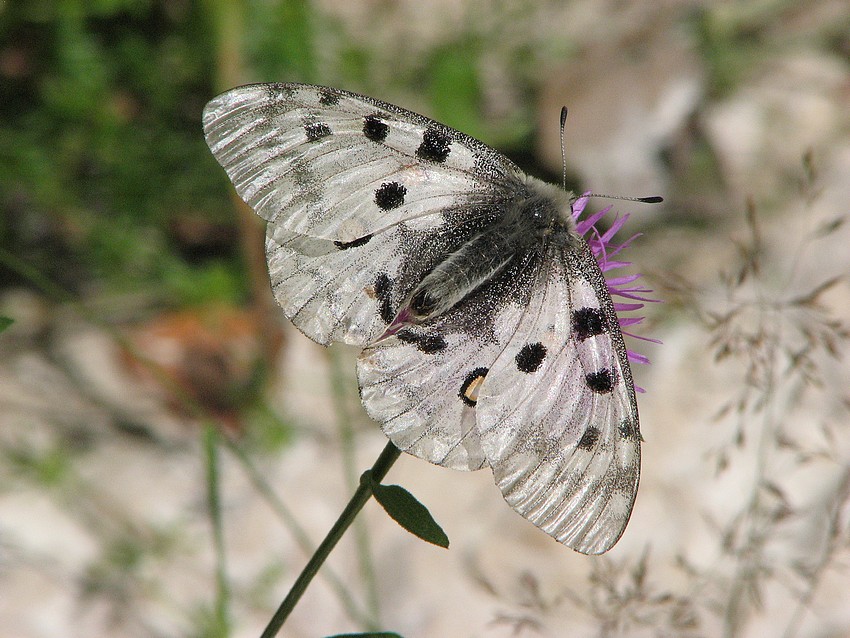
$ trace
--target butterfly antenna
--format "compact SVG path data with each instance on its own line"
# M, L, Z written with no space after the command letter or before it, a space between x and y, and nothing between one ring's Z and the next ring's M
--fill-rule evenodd
M566 182L567 170L565 148L565 124L568 112L567 106L562 106L560 117L560 141L562 160L562 186L565 191L567 190Z
M600 198L618 200L631 201L643 203L649 203L651 204L663 202L663 198L659 196L639 197L618 196L612 195L607 195L596 193L590 193L588 197Z
M566 182L567 172L565 145L565 124L568 113L567 106L562 106L560 117L560 140L562 160L562 187L567 190ZM631 201L643 203L660 203L664 200L661 196L638 197L616 196L591 193L588 197L593 197L618 200Z

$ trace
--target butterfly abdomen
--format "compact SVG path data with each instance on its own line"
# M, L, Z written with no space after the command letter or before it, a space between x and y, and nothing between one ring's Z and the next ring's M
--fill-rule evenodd
M466 242L450 253L431 270L414 289L407 305L416 319L420 321L443 314L469 295L482 284L498 274L511 259L517 248L494 228L483 231L473 236Z

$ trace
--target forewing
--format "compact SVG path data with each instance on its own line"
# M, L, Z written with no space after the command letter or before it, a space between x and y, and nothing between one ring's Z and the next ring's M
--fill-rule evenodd
M602 273L586 244L579 240L570 245L551 247L524 314L510 342L496 360L481 389L477 410L477 424L484 454L506 501L520 514L567 546L590 555L604 552L618 541L629 519L637 489L640 464L640 440L636 402L625 347Z
M204 109L204 132L211 151L227 173L240 196L265 220L299 234L348 243L378 232L401 221L439 213L447 207L490 199L520 173L516 166L488 146L456 130L396 106L337 89L302 84L258 84L235 88L214 98Z

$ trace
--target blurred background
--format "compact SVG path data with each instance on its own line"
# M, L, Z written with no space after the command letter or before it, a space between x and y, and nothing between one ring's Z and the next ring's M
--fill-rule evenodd
M850 308L850 9L845 0L735 2L604 0L350 0L346 2L266 0L7 0L0 7L0 314L15 322L0 335L0 638L67 636L257 636L386 440L360 407L353 372L357 353L344 347L320 348L292 329L270 301L259 220L239 204L203 141L200 120L205 101L230 86L259 81L303 81L357 91L423 113L485 141L540 178L560 181L559 109L567 104L566 151L569 188L628 196L663 195L662 206L613 202L632 217L622 238L641 232L626 256L665 303L652 305L637 332L665 343L630 342L654 362L636 370L644 441L642 482L632 520L619 544L603 558L574 555L515 514L501 498L489 471L461 474L403 456L386 478L411 490L441 523L453 544L447 552L410 537L371 502L298 607L281 635L303 637L383 629L407 636L850 636L850 376L846 359Z

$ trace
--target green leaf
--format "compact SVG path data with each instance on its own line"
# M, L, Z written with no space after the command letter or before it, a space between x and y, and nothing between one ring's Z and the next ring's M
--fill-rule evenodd
M358 633L340 634L327 637L328 638L401 638L403 637L394 632L370 632L366 633Z
M0 316L0 332L1 332L8 328L14 321L10 317Z
M423 505L408 491L397 485L383 485L375 481L370 471L366 471L361 479L369 481L374 497L394 520L405 529L423 540L447 549L449 545L449 539L443 530L433 518L427 508Z

